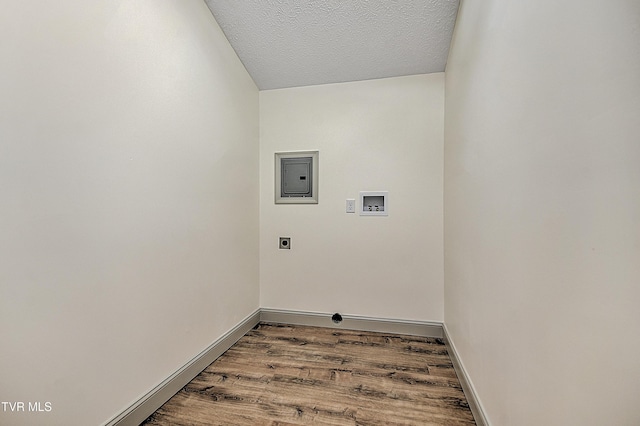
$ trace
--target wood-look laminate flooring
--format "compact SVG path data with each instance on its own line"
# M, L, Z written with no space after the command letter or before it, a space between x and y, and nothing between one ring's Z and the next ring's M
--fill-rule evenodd
M473 417L456 375L442 339L313 327L260 323L145 421L143 425L266 425L412 425L475 425Z

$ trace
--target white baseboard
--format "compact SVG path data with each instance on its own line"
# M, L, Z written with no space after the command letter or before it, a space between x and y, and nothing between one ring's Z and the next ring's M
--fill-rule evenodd
M234 344L260 321L260 310L258 309L221 337L162 382L144 395L122 412L103 425L105 426L137 426L153 413L188 383Z
M477 426L490 426L490 423L487 418L483 407L478 397L472 382L467 373L463 363L459 357L453 341L451 339L445 324L443 323L444 339L447 350L451 359L469 405L475 420Z
M309 312L262 308L260 318L260 322L290 324L365 331L412 335L426 337L433 337L440 338L444 337L442 323L437 322L402 320L377 318L351 315L342 315L342 322L337 324L332 321L332 313L327 313Z

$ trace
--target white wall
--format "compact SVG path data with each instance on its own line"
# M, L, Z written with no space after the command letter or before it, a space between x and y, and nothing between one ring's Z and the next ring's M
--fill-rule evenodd
M446 72L445 148L445 321L493 425L640 425L640 308L640 3L636 0L594 1L522 1L491 0L483 2L463 1Z
M258 91L202 1L165 0L93 1L60 0L54 3L5 2L0 19L0 329L0 401L52 402L51 413L13 413L0 411L0 424L99 424L114 416L177 369L258 307Z
M444 75L440 73L378 80L266 91L260 91L260 195L260 256L261 307L349 314L386 318L441 321L443 317L442 178ZM319 205L274 205L274 152L319 149ZM365 217L345 213L346 198L357 198L360 190L389 190L390 213L389 217ZM291 250L278 250L278 236L292 237Z

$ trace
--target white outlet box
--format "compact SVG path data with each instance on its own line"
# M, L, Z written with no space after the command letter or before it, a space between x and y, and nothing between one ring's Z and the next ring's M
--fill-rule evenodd
M360 192L360 216L389 216L389 206L388 191L363 192Z
M356 204L356 200L354 199L347 199L346 202L346 213L355 213L356 209L355 204Z

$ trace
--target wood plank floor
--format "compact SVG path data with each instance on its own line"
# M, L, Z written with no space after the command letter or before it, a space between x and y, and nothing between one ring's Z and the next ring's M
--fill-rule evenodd
M474 420L442 339L311 327L260 323L145 421L143 425L282 425L444 425L475 425Z

